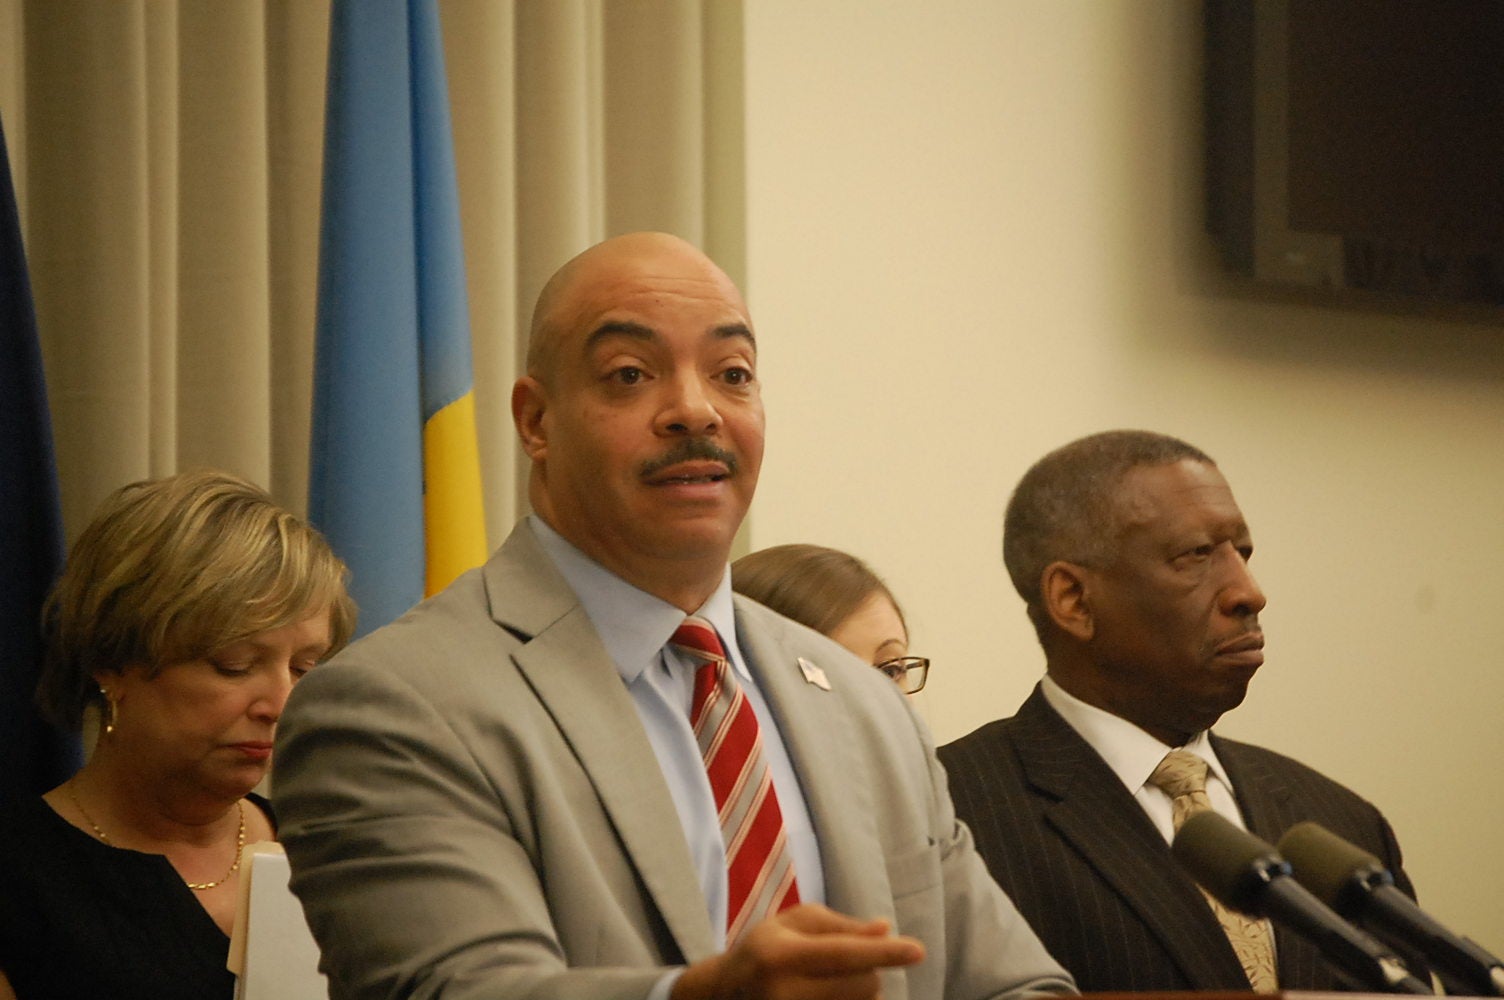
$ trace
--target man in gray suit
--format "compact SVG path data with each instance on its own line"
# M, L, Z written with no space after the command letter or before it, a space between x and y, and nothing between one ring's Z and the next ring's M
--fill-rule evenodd
M1003 558L1045 650L1046 676L1014 716L990 724L940 749L957 808L991 871L1084 991L1323 990L1357 987L1306 941L1275 927L1272 949L1237 952L1203 895L1169 852L1174 816L1171 797L1153 778L1173 747L1199 759L1210 807L1272 844L1297 821L1313 820L1381 858L1406 892L1411 891L1390 826L1372 804L1308 767L1272 751L1218 737L1209 729L1240 702L1263 659L1262 592L1249 570L1253 538L1225 480L1209 456L1181 440L1145 431L1111 431L1069 443L1041 459L1023 476L1007 508Z
M530 465L532 510L487 564L311 673L298 685L279 726L275 802L294 877L336 998L748 998L787 996L954 1000L1072 991L1073 985L987 874L953 808L926 730L888 679L818 635L730 592L727 556L759 477L764 425L751 320L735 285L694 247L664 234L630 234L588 249L549 280L534 311L526 372L513 389L513 417ZM689 717L700 712L700 659L721 670L736 719L755 715L750 742L774 817L762 833L732 836ZM754 906L737 871L753 840L792 877ZM680 637L689 614L723 649L694 655Z

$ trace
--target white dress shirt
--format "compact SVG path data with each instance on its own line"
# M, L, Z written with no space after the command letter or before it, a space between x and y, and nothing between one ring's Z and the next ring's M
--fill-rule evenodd
M1149 777L1171 748L1129 721L1086 703L1068 693L1047 675L1040 682L1045 700L1103 759L1137 801L1168 843L1173 841L1172 805L1169 795L1156 786L1148 784ZM1212 808L1241 829L1247 829L1235 799L1235 791L1212 747L1206 730L1198 733L1181 748L1199 757L1208 764L1207 792Z

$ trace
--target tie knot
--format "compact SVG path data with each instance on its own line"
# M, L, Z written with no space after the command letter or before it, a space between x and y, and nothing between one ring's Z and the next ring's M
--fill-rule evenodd
M1178 749L1171 751L1163 758L1149 778L1149 783L1163 790L1173 799L1186 795L1205 792L1208 767L1206 761L1187 751Z
M705 619L695 616L688 616L676 630L670 639L670 644L698 660L705 662L718 662L726 659L725 651L713 625Z

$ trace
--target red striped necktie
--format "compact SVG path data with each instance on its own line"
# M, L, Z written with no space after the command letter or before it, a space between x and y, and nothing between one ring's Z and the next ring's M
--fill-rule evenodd
M780 808L763 752L759 725L752 708L736 680L714 627L706 620L691 615L675 632L669 643L702 664L696 672L693 704L690 716L719 813L728 866L727 943L734 943L744 931L766 917L800 901Z

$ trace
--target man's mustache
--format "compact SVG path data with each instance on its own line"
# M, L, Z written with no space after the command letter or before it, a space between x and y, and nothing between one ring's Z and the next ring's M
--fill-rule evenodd
M673 465L696 460L715 461L725 465L729 474L735 474L739 464L735 455L705 438L687 438L678 443L662 456L644 463L640 466L639 475L643 477L651 476Z

